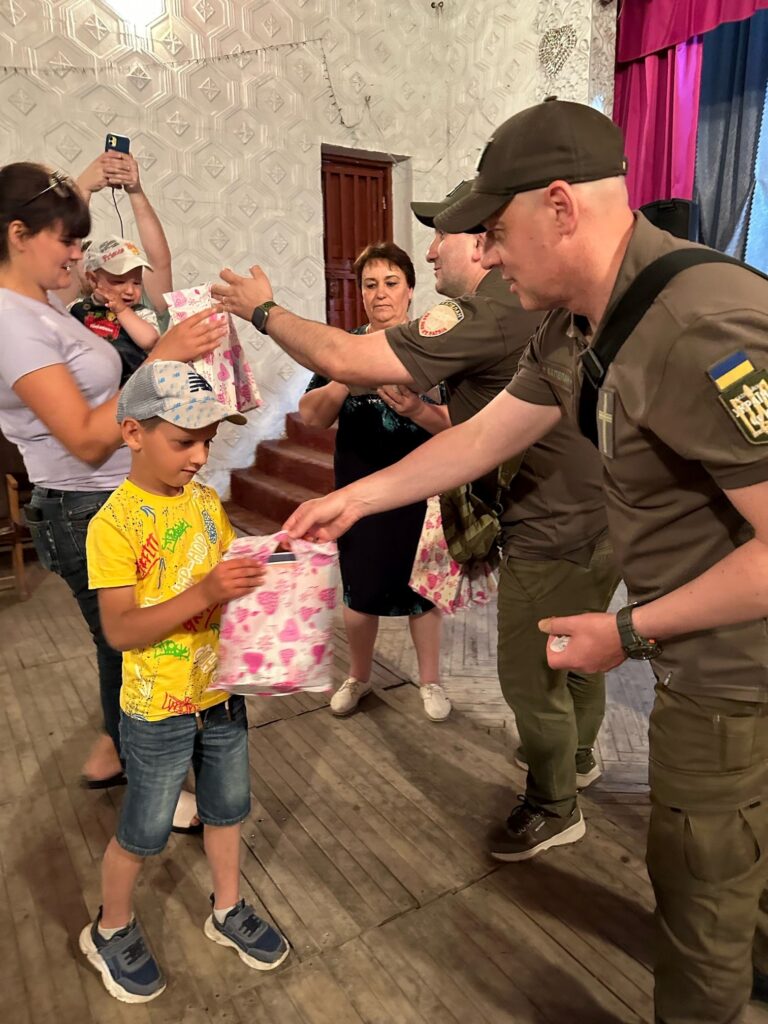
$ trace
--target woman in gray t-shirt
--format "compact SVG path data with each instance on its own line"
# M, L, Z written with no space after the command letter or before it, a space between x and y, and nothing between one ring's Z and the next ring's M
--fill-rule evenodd
M124 782L119 756L119 695L122 678L122 655L108 646L101 630L96 592L88 589L84 539L90 519L129 472L129 458L116 417L121 362L114 348L70 316L55 293L71 286L72 265L82 258L80 240L90 232L88 207L72 180L35 163L14 163L0 170L0 430L20 450L34 490L26 514L40 562L68 582L96 644L105 732L84 765L84 782L95 789ZM207 313L186 320L159 339L149 358L190 361L215 348L227 330Z

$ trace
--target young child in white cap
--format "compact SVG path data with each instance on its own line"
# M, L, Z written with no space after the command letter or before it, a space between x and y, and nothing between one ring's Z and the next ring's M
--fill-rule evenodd
M98 592L102 626L109 644L124 652L120 731L127 785L116 833L108 845L102 865L102 908L80 935L80 949L99 972L110 995L125 1003L145 1003L162 993L166 982L132 910L133 892L145 858L162 852L168 840L181 787L190 765L195 769L197 813L205 829L205 849L213 878L212 910L203 927L208 939L235 950L245 965L264 972L276 968L289 954L289 944L277 929L261 918L240 893L240 826L251 810L245 699L211 687L217 664L220 606L261 584L265 567L251 558L221 559L236 536L216 493L193 478L207 461L209 446L222 419L244 424L245 418L216 399L210 385L186 363L159 360L143 365L130 379L120 394L117 416L132 457L130 473L91 520L87 537L89 585Z
M94 333L112 343L119 352L123 366L121 386L141 364L160 336L157 315L141 303L144 268L152 270L144 252L134 242L115 236L110 236L100 242L92 244L87 250L84 261L85 277L91 292L90 296L76 301L69 308L70 313Z

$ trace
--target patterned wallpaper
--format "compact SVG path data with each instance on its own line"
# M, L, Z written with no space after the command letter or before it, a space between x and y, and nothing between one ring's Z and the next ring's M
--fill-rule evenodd
M322 143L397 157L394 195L396 240L412 253L420 278L414 302L415 315L435 299L423 256L430 238L408 213L409 198L439 198L462 177L470 177L492 128L511 114L551 93L611 109L615 3L604 8L598 0L270 0L118 0L114 7L160 13L139 33L121 20L106 0L0 0L0 164L17 159L43 159L76 175L102 148L106 130L130 136L146 189L163 219L173 251L175 284L182 287L213 278L224 264L241 270L258 261L270 274L279 300L300 314L322 319L324 311L320 161ZM266 403L243 429L225 425L208 471L209 481L225 492L229 467L249 464L258 438L280 435L285 411L295 408L308 374L249 327L241 330ZM95 234L120 230L110 195L94 197Z

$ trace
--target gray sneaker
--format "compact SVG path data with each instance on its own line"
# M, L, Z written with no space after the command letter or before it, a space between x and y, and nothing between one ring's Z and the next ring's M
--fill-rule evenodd
M256 970L269 971L279 966L289 956L290 948L288 943L281 933L257 916L255 909L241 899L220 924L213 913L205 922L204 931L207 937L218 944L234 948L243 962L248 966ZM213 908L213 895L211 901Z
M591 748L577 749L575 760L576 766L576 777L577 791L588 787L602 775L602 771L595 758ZM517 747L513 758L516 765L527 772L529 767L522 747Z
M96 920L84 928L79 937L79 947L88 960L100 972L103 983L109 994L121 1002L133 1004L148 1002L161 994L167 986L164 977L147 943L141 927L135 919L109 939L105 939L97 930L102 908L100 906Z
M567 818L561 818L546 812L528 802L524 797L519 796L520 804L514 808L505 823L493 830L489 837L488 851L493 858L507 862L517 862L527 860L552 847L574 843L584 836L586 828L581 812L577 806Z

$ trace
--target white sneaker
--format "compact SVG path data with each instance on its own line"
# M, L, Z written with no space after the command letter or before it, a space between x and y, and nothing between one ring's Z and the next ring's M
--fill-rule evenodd
M363 682L350 676L333 695L330 702L330 711L337 716L345 716L351 714L357 707L360 700L372 690L372 684L368 682Z
M425 713L430 720L438 722L446 720L450 714L452 707L451 703L444 690L442 685L435 683L421 686L420 691L424 706Z

